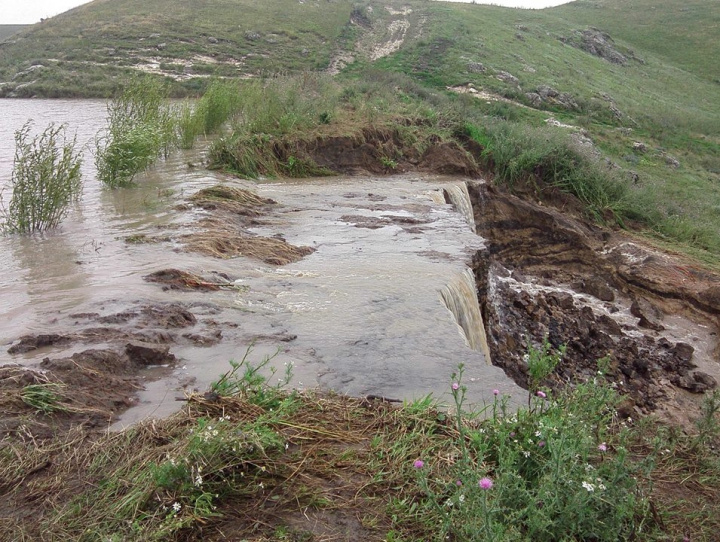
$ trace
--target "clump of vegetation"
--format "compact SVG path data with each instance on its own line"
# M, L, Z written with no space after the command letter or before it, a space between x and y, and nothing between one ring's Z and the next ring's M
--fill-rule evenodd
M506 185L512 190L520 183L531 183L537 191L550 188L555 188L575 196L585 205L588 212L600 218L609 210L621 221L626 207L627 183L607 168L598 156L582 146L570 135L549 127L534 127L508 122L490 122L479 127L468 123L462 128L465 134L483 147L482 159L495 176L496 181Z
M385 162L378 158L378 164L397 166L400 151L395 142L414 149L414 154L420 156L430 145L451 139L453 110L443 108L450 102L446 96L426 91L406 76L369 70L360 80L340 82L322 74L306 74L290 77L278 77L265 81L251 81L242 88L240 110L232 125L232 133L216 141L209 153L210 164L252 178L263 175L301 177L333 174L327 168L319 167L305 149L327 137L346 137L361 142L374 134L383 134L375 138ZM434 107L433 98L440 102L442 107Z
M96 164L99 179L107 186L113 188L131 185L136 175L147 168L163 153L167 155L176 142L176 121L172 111L166 100L168 95L167 88L155 79L147 78L136 78L131 80L117 97L108 106L108 126L104 133L96 139Z
M599 380L580 384L573 390L553 398L550 391L536 390L528 407L511 413L507 408L507 399L497 393L486 420L477 419L477 413L463 411L466 389L462 381L463 370L461 366L451 387L456 409L456 424L459 437L457 458L451 465L437 465L438 457L421 456L422 465L415 464L418 482L424 494L420 502L420 513L428 524L436 524L435 539L450 538L471 541L495 541L528 540L536 541L577 540L615 541L631 538L641 525L637 520L648 515L648 501L637 481L652 469L653 455L634 461L629 452L630 430L617 424L614 419L615 407L621 398L610 386ZM531 363L552 363L548 355L530 350Z
M24 387L21 393L21 399L26 405L30 406L40 412L47 414L58 411L62 412L66 410L65 406L61 404L61 398L59 391L63 388L60 384L48 382L40 384L31 384Z
M215 132L238 111L241 102L240 87L236 81L213 80L201 98L194 103L186 102L179 111L178 124L180 147L186 149L191 148L199 135L208 135Z
M30 138L31 123L27 122L20 130L15 132L15 154L12 178L12 195L8 209L3 207L4 229L7 233L28 233L44 231L58 226L67 213L71 203L78 200L82 191L81 167L82 159L81 153L76 150L76 139L69 140L65 133L65 126L51 124L41 134Z

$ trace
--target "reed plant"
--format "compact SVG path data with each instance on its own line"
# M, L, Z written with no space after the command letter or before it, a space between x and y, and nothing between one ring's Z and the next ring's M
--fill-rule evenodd
M96 138L96 164L99 179L107 186L113 188L131 185L136 175L150 166L161 155L167 155L176 144L176 116L167 103L168 91L165 85L152 78L135 78L128 83L118 96L108 104L108 127Z
M15 132L15 153L12 177L12 196L8 208L2 207L4 222L3 228L6 233L28 233L44 231L58 226L67 213L71 203L78 200L82 191L81 165L82 161L81 152L77 151L76 138L69 139L66 135L66 126L51 124L40 134L34 137L30 135L32 123L28 122L22 128Z

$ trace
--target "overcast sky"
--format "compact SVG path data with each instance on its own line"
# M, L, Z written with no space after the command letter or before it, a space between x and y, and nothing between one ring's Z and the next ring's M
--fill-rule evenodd
M75 7L89 2L89 0L0 0L0 24L30 24L38 22L42 18L51 17ZM489 3L514 7L541 8L566 3L571 0L476 0L476 3ZM456 1L469 3L473 0L442 0L446 1Z

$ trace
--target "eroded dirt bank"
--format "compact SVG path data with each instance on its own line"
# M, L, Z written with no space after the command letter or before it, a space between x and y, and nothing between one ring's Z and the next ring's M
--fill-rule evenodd
M626 418L655 411L682 424L695 414L700 393L716 387L720 374L718 339L718 316L720 312L720 278L652 248L623 233L614 232L542 205L514 197L484 183L467 183L478 233L487 240L487 249L475 255L475 272L493 363L502 367L516 382L527 386L527 365L523 355L528 344L539 345L546 337L555 348L566 345L566 355L551 378L553 387L593 378L598 372L597 359L608 357L608 376L628 399L620 413Z

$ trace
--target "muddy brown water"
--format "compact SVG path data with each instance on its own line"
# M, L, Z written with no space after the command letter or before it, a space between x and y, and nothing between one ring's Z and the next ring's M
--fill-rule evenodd
M29 237L0 237L0 363L36 368L44 358L56 359L90 348L110 347L101 339L77 340L16 354L7 352L25 334L82 334L99 327L147 334L146 325L116 316L177 303L198 319L186 332L154 332L179 360L169 367L148 367L142 374L146 385L116 426L123 426L148 416L164 416L180 407L184 390L204 390L253 344L252 362L276 354L272 362L281 373L286 362L294 364L294 387L320 386L353 395L376 395L400 400L432 395L449 402L450 375L461 361L466 366L469 399L474 403L491 402L493 389L500 389L520 404L526 395L499 369L488 363L480 348L472 349L442 297L460 296L454 305L473 304L459 286L473 256L484 244L453 205L444 202L443 188L453 193L464 179L424 176L329 178L287 182L246 182L199 167L203 159L203 144L196 150L174 154L142 175L134 189L104 190L95 179L92 151L94 137L105 124L105 103L92 101L0 100L0 179L7 180L12 170L13 132L31 117L41 130L48 122L66 122L85 150L83 200L56 231ZM251 231L261 236L280 236L293 245L314 247L315 251L297 263L275 267L244 257L222 260L183 251L176 237L193 230L206 212L197 209L181 212L174 208L200 189L219 183L232 183L279 202ZM166 290L141 278L170 267L208 277L222 277L229 287L212 292ZM125 239L140 235L160 237L170 240L148 244L128 244ZM220 340L203 340L218 335Z

